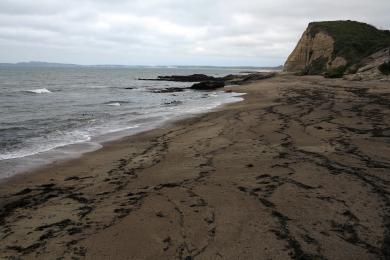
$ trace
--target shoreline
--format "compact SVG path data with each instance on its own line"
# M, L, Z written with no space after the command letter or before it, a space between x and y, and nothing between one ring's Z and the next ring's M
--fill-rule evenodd
M240 258L281 259L301 258L328 259L384 259L390 252L390 214L389 181L390 157L388 129L390 125L389 89L385 82L353 82L312 76L300 77L288 75L280 76L233 88L246 94L243 101L224 105L212 111L170 123L154 129L111 142L99 150L85 154L80 158L58 163L32 173L14 176L5 183L0 183L1 212L0 217L2 240L0 247L0 258L56 259L57 257L91 259L123 259L130 257L137 259L236 259Z
M7 161L11 161L11 165L7 168L18 167L15 171L8 175L0 178L0 184L18 175L23 175L43 170L53 164L60 164L71 160L80 159L85 155L97 151L114 142L119 142L123 139L156 129L173 123L210 112L232 103L241 102L245 93L234 92L232 96L228 97L224 102L206 110L191 112L187 112L179 115L175 115L171 118L151 123L142 127L133 128L112 132L105 133L97 136L92 136L91 140L78 143L74 143L62 146L56 147L52 149L34 154L18 158L14 158L2 161L3 166L7 165ZM28 166L17 165L20 161L24 161ZM218 90L219 92L223 92L223 90ZM235 101L231 100L233 99L238 99Z
M105 153L105 150L109 150L120 145L124 142L130 142L138 139L145 135L154 134L153 131L157 131L175 126L176 125L184 124L188 121L191 121L206 115L206 114L224 110L225 106L227 106L244 101L247 93L235 92L234 93L242 95L236 97L242 97L241 101L228 102L217 106L217 107L201 112L181 115L174 118L168 119L162 122L157 123L149 128L133 134L128 134L116 132L112 134L119 134L119 138L111 136L93 144L100 145L100 147L91 151L76 153L71 156L57 159L34 167L14 174L9 177L0 178L0 187L16 181L19 182L19 179L24 182L27 176L37 174L41 174L44 172L52 170L59 167L66 167L75 163L75 162L84 160L84 157L94 156L94 153ZM84 143L72 144L66 146L79 145L83 145ZM100 139L100 137L95 137L95 139ZM50 151L44 152L49 154Z

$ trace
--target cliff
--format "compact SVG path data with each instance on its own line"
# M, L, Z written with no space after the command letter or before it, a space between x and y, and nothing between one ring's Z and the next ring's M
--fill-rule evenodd
M374 78L380 78L384 75L378 67L390 61L390 54L389 50L390 44L390 31L386 30L380 30L368 24L352 21L331 21L327 22L311 22L303 34L296 47L287 60L284 67L284 71L312 75L321 74L331 77L339 77L345 74L350 74L361 73L362 68L367 67L363 76L370 74Z

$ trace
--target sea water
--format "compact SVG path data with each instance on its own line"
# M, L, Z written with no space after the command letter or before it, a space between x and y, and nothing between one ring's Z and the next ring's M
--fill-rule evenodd
M207 92L188 90L172 93L157 93L159 89L174 87L188 87L193 83L186 83L155 81L142 81L138 78L155 78L160 75L185 75L200 73L216 76L222 76L233 73L237 74L240 70L221 68L119 68L97 67L57 68L40 68L0 67L0 178L8 177L33 166L44 164L60 158L76 156L83 152L95 150L101 147L101 143L110 138L134 134L157 126L163 122L183 116L207 111L222 104L241 100L238 93L226 93L222 91L215 91Z

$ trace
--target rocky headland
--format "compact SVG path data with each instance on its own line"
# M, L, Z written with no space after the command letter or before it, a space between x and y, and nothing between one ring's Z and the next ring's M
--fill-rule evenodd
M374 79L389 80L390 48L390 31L386 30L380 30L368 24L352 21L328 21L324 22L311 22L303 34L296 47L287 60L284 66L284 71L296 73L302 75L323 75L327 77L344 77L353 80L370 80Z

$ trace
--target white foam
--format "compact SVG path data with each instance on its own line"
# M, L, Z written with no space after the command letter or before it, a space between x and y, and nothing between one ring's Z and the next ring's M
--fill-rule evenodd
M61 147L68 145L86 142L92 140L89 134L85 132L76 130L67 133L63 133L59 131L57 131L58 136L52 136L50 141L45 143L45 142L36 143L32 146L28 148L25 148L21 150L0 154L0 160L6 160L20 158L29 156L52 150L56 148Z
M29 92L37 94L41 94L52 93L52 92L45 88L40 88L42 89L27 90L27 92Z
M113 106L118 106L122 105L118 102L113 102L115 103L109 103L106 105Z
M141 125L135 125L131 126L121 127L117 128L108 130L107 133L111 133L118 132L126 130L138 128Z

